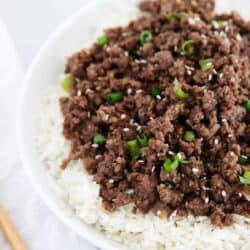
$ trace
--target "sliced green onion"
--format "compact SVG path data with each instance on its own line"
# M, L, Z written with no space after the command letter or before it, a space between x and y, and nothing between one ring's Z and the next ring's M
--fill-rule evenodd
M250 100L249 100L245 103L245 107L248 113L249 111L250 113Z
M174 85L173 89L175 96L179 99L183 100L188 98L189 96L189 94L183 91L181 88L180 84L177 82L175 82Z
M96 134L93 140L93 143L96 144L100 145L105 143L106 139L106 137L105 136L101 134L97 134L97 136Z
M119 102L123 100L123 96L124 96L122 92L113 92L109 93L106 97L106 101L107 99L108 104L112 105Z
M179 12L171 12L167 13L165 17L166 17L166 19L168 22L172 20L173 18L180 19L181 19L181 13Z
M183 137L185 141L190 142L192 142L195 138L195 133L192 131L187 131L185 132Z
M158 96L161 94L161 89L157 87L153 87L151 90L151 95L156 98Z
M212 25L214 29L220 29L224 28L225 24L226 23L222 20L214 20L213 22L212 20Z
M238 157L238 163L241 165L247 165L248 161L248 157L243 155L242 155Z
M188 14L191 18L192 17L194 16L194 12L192 10L188 10Z
M250 185L250 171L245 171L243 175L243 176L238 177L240 178L240 182L241 184Z
M69 93L71 89L73 83L75 79L74 76L70 75L66 76L65 79L61 82L61 86L65 91Z
M140 41L142 45L146 43L150 43L153 39L153 35L151 31L150 30L146 30L142 32L141 31L140 37Z
M96 42L98 45L103 47L104 46L107 44L108 44L108 37L105 35L98 37Z
M180 54L183 55L187 55L189 56L194 54L194 49L189 47L191 46L190 45L194 44L194 41L191 39L184 41L181 46L181 49Z
M169 173L174 171L177 170L178 166L179 168L179 157L177 156L175 156L173 161L172 161L168 158L166 158L163 164L163 169L167 172Z
M205 71L210 70L214 68L214 66L211 60L212 59L202 59L204 60L200 60L199 63L200 66L202 71Z
M137 142L137 140L130 140L132 141L128 141L127 144L129 150L130 156L133 158L131 159L136 159L140 157L140 151L139 146Z
M172 182L167 181L163 183L166 184L164 185L170 188L176 187L174 186L176 185Z
M146 135L142 134L143 135L137 136L137 140L141 148L142 147L147 147L149 145L149 141Z

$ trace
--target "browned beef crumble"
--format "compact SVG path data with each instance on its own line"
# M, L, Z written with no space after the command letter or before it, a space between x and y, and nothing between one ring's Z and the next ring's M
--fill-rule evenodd
M250 155L250 114L244 107L244 102L250 98L250 23L244 20L236 13L218 15L214 14L214 0L159 0L141 2L140 9L149 13L133 21L126 27L111 28L105 31L109 43L103 47L95 44L90 49L80 51L69 58L66 67L66 73L73 75L76 79L71 89L70 96L61 98L60 102L64 118L63 131L65 138L71 141L71 152L69 157L63 164L64 168L71 159L82 159L86 168L100 186L100 195L107 210L112 211L131 202L135 205L134 211L146 213L151 210L158 215L169 216L175 209L179 215L185 215L189 212L196 216L204 215L209 216L213 225L222 226L233 224L232 213L250 216L250 203L244 192L244 186L238 180L245 170L250 170L250 164L240 165L237 158L241 155ZM141 148L141 156L135 160L131 158L127 142L134 139L142 133L149 138L149 146ZM180 164L176 171L166 172L163 168L164 158L180 153L189 164ZM123 100L113 105L107 104L106 97L112 91L122 91L124 95ZM180 55L181 44L188 39L193 39L193 55ZM178 99L173 91L173 84L178 80L182 89L190 96L184 100ZM152 42L140 44L140 33L149 29L153 34ZM199 60L210 58L214 68L204 71L200 69ZM93 145L93 138L98 133L106 136L106 142L102 145ZM186 130L192 130L197 135L192 142L184 141L183 136ZM155 98L150 94L153 87L161 88L161 94ZM180 18L166 19L166 13L180 12ZM215 27L211 24L217 20L225 21L222 27Z

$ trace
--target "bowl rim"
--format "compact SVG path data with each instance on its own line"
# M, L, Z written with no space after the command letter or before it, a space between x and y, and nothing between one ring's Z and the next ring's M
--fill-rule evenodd
M37 182L33 172L31 171L32 167L31 168L32 163L24 148L25 140L23 139L22 132L23 115L25 110L25 96L28 91L30 86L33 73L37 66L43 54L49 49L51 44L57 39L60 34L69 29L72 24L85 13L86 13L88 9L92 8L102 0L94 0L90 2L90 1L59 24L51 34L48 37L42 45L34 57L29 66L21 85L21 87L17 103L16 114L16 119L15 123L16 129L17 146L22 166L28 176L32 186L33 186L38 193L41 199L57 218L81 237L95 246L102 249L111 250L124 249L122 245L113 241L103 234L96 229L92 230L95 232L90 232L87 224L82 221L81 223L77 223L59 209L58 208L55 201L52 196L48 195L43 189L41 185Z

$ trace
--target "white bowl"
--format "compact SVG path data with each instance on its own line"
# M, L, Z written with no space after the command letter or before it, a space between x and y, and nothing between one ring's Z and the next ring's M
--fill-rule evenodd
M73 212L66 203L53 192L47 185L47 178L44 164L41 161L35 149L35 125L40 104L41 94L44 89L52 84L58 84L60 75L63 73L65 58L74 52L80 50L83 46L85 47L93 41L105 26L115 26L119 24L113 20L115 16L119 16L122 11L129 6L135 9L135 4L139 0L126 0L122 1L112 0L96 0L87 5L72 17L62 24L57 30L46 42L37 55L29 69L22 87L22 91L19 102L17 120L17 134L20 153L23 165L41 196L51 210L66 224L70 226L73 230L86 239L103 249L113 250L114 249L122 249L122 246L115 243L93 228L93 227L83 223ZM237 7L243 10L242 6L246 6L249 4L244 0L240 0L230 6L222 6L224 9ZM85 33L89 34L92 29L98 25L99 31L85 37ZM219 3L225 2L220 0ZM127 16L128 20L131 17Z
M102 31L104 27L108 27L126 23L126 20L115 21L120 15L122 11L130 6L135 9L136 0L128 0L120 2L113 0L96 0L85 6L74 15L64 22L50 37L41 48L30 67L24 80L18 106L17 119L17 130L18 144L23 166L31 178L34 185L47 205L64 223L68 225L81 236L103 249L113 250L114 249L122 249L122 247L109 239L99 232L93 227L83 223L73 212L68 205L49 188L45 165L40 159L35 147L35 126L41 103L41 93L49 86L53 84L59 86L60 78L64 70L64 65L66 57L77 51L91 44ZM90 32L96 29L98 25L98 30L94 32ZM129 15L124 19L130 20ZM91 35L85 36L86 33Z

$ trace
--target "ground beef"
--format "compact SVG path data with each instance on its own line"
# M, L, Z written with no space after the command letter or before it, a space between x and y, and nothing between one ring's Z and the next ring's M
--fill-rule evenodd
M124 27L112 28L105 31L107 42L102 45L95 43L90 49L86 49L72 55L67 62L65 72L74 77L69 96L60 99L61 110L64 117L63 134L71 143L71 151L69 157L61 164L64 169L71 160L81 159L88 172L100 186L100 195L107 210L112 211L129 203L134 204L134 212L146 213L152 211L162 218L167 218L175 209L180 216L186 216L189 212L196 216L210 216L212 224L222 227L233 223L232 213L250 216L249 190L238 179L244 172L250 170L250 161L240 165L238 160L241 155L250 156L250 114L244 106L245 102L250 99L250 23L244 20L236 13L215 15L214 10L214 0L151 0L140 2L140 8L148 13ZM112 92L122 93L122 98L114 103L108 103L107 96ZM165 165L168 160L178 159L177 167L169 171ZM207 69L201 67L201 59L209 59L212 66ZM136 158L132 155L128 143L132 141L136 144ZM146 42L141 40L141 36L144 31L153 36ZM98 133L105 137L102 143L94 143L94 139ZM189 95L182 99L174 89L176 85L183 93ZM138 138L143 135L147 144L138 146ZM195 137L190 140L184 137L187 131L191 131ZM183 46L185 41L191 41L191 45L184 47L184 52L191 52L183 55ZM158 92L153 95L153 89Z

